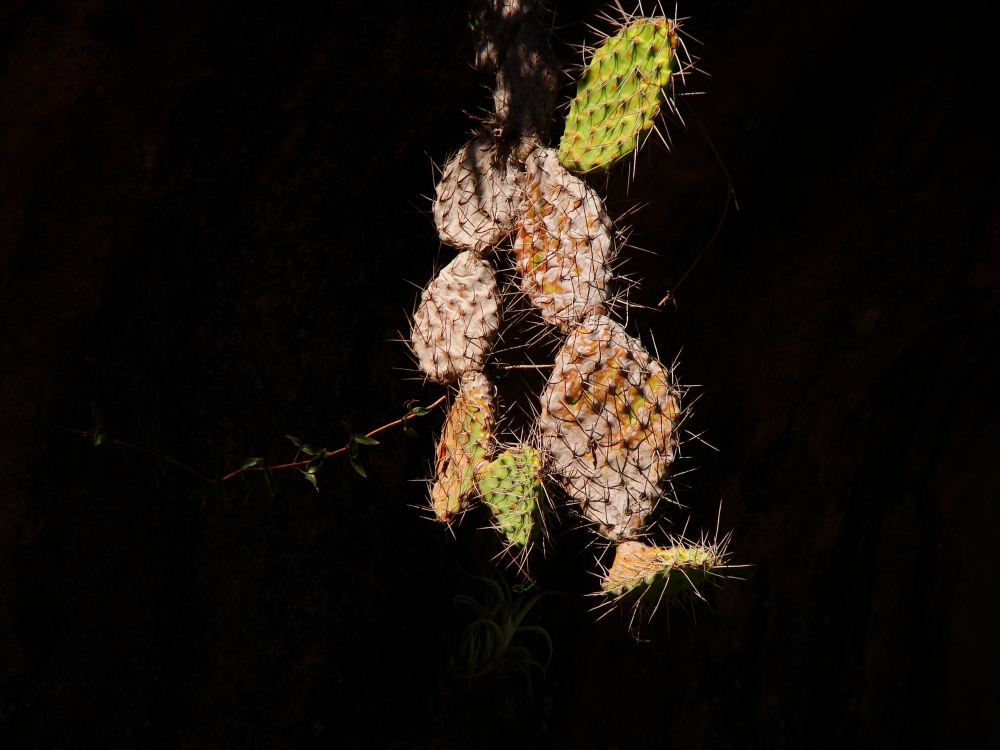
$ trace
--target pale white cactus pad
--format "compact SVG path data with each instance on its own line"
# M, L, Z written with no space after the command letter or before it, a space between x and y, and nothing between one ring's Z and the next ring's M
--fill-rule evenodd
M433 210L435 224L442 242L458 249L472 251L482 255L504 240L513 232L515 213L519 199L519 191L515 174L504 166L497 168L491 162L492 148L488 138L478 137L464 146L446 166L437 187Z
M561 478L568 493L581 504L584 515L596 523L599 533L614 541L637 535L662 492L661 484L667 476L678 449L675 431L681 412L680 393L672 384L670 373L616 323L603 315L591 315L572 332L556 358L554 369L542 394L540 424L543 447L551 457L550 470Z
M566 171L559 163L556 153L550 149L538 148L526 159L523 196L514 244L517 267L522 276L522 288L547 322L567 332L586 315L604 310L611 273L609 266L612 256L611 226L599 197L579 178Z
M431 380L442 383L455 382L463 372L482 369L499 324L496 281L491 265L468 250L456 256L437 276L422 293L421 301L414 315L411 337L411 343L421 369Z

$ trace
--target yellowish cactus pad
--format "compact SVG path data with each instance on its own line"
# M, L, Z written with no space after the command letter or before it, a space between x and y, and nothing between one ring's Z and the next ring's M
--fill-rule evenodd
M475 488L475 479L487 468L492 450L494 422L493 411L492 386L482 373L470 372L463 375L459 383L459 392L448 415L442 435L437 447L436 473L431 492L432 507L437 518L447 523L462 511Z

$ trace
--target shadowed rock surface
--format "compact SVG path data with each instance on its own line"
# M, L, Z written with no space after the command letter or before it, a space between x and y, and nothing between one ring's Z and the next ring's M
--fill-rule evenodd
M647 145L630 188L621 171L594 183L615 218L637 203L632 242L659 255L625 251L626 271L644 280L630 301L653 307L706 250L726 207L725 163L737 196L710 251L677 290L678 308L632 309L628 326L668 362L683 348L682 380L703 385L690 427L718 449L686 443L685 510L666 508L665 530L713 529L720 500L722 530L734 529L734 561L754 564L689 613L658 614L637 644L617 615L600 620L569 598L545 599L535 620L554 637L555 658L522 716L526 695L517 677L466 684L449 678L447 656L464 625L451 603L499 548L483 514L468 518L452 538L410 505L422 505L439 412L415 421L418 440L393 429L360 453L367 481L336 457L321 471L318 494L296 472L277 472L273 499L259 474L218 496L190 497L200 480L144 454L95 451L84 438L57 429L37 436L31 419L42 404L57 425L92 428L91 401L101 404L112 438L152 446L207 476L253 455L278 465L295 455L286 433L333 448L345 440L341 419L363 431L399 418L408 399L434 400L445 391L414 379L403 336L418 290L453 253L440 248L428 212L435 164L466 142L474 113L489 106L462 3L20 2L0 9L0 745L15 748L598 747L801 748L962 746L995 738L1000 620L995 542L1000 532L1000 219L997 79L986 74L997 12L971 9L928 17L887 4L771 1L682 4L708 77L695 77L671 153ZM543 588L581 595L598 589L587 532L569 523L531 569ZM554 50L565 66L601 4L557 2Z

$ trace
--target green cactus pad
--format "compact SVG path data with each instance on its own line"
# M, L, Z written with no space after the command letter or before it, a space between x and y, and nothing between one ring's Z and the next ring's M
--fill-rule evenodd
M637 18L622 27L618 34L609 38L594 53L578 85L559 148L559 161L568 170L580 173L606 170L636 149L648 134L661 107L666 101L671 74L679 70L675 50L678 40L675 24L667 18Z
M484 501L492 510L497 525L512 547L526 547L536 538L541 528L540 505L542 496L541 475L541 458L539 453L529 446L520 446L507 450L491 463L479 477L478 486Z
M668 548L653 547L634 541L627 541L618 546L614 563L602 583L603 593L618 598L648 598L653 601L675 598L684 591L694 589L705 580L712 568L720 564L720 551L712 546L676 546Z

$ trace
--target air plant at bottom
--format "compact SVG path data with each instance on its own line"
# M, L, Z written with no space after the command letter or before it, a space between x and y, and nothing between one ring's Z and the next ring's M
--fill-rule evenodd
M471 613L473 619L465 629L451 658L451 672L457 677L473 680L490 675L497 675L517 671L524 676L526 693L525 708L530 704L532 693L532 667L544 675L553 655L553 643L549 634L541 625L523 625L524 619L540 600L550 595L566 593L553 591L539 592L528 598L526 589L532 588L532 582L516 587L513 592L504 580L470 575L474 579L484 584L482 601L466 594L456 596L453 601L456 609ZM544 642L545 658L541 662L524 642L526 635L535 635Z

